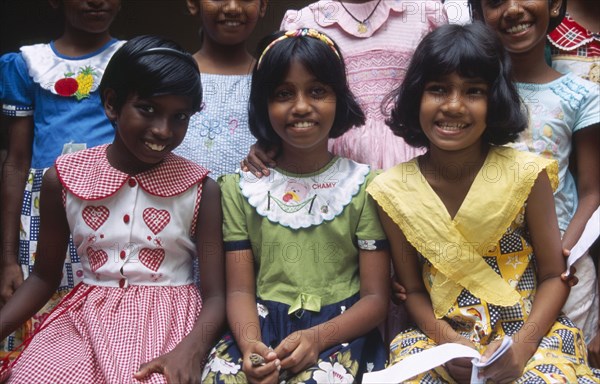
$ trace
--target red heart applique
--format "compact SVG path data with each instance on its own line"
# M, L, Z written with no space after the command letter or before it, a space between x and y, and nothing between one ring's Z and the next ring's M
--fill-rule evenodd
M156 272L159 268L163 261L165 257L165 253L164 249L154 249L142 248L139 254L139 259L142 264L153 271Z
M162 231L167 225L170 221L170 215L168 211L164 210L160 210L153 208L146 208L143 212L143 219L146 224L155 235Z
M95 272L108 261L108 256L106 252L102 250L97 250L97 251L90 247L86 249L89 261L92 271Z
M88 226L96 231L105 223L109 216L109 209L104 206L86 206L82 212L82 216L84 220Z

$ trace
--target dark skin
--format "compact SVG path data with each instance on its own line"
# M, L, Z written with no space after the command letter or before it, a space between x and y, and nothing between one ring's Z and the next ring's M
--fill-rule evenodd
M525 364L535 351L539 342L553 323L568 294L568 287L561 282L560 275L564 268L564 261L561 255L560 238L554 210L552 190L546 172L541 172L529 196L526 217L537 259L538 289L530 316L520 331L513 335L514 344L508 352L481 373L485 377L499 383L509 382L521 376ZM419 328L438 344L453 342L475 348L473 344L455 331L444 320L435 318L430 298L421 277L421 267L416 251L408 242L400 229L384 211L379 209L380 218L390 242L395 271L406 291L406 307ZM445 206L450 216L454 218L473 180L470 176L473 162L468 165L466 160L478 158L482 164L484 153L476 149L470 153L448 157L446 153L434 149L429 157L420 164L426 170L423 174ZM471 373L471 364L469 359L454 359L447 363L446 367L451 376L461 383L469 383ZM436 174L435 169L443 169L443 164L453 163L470 166L462 172L467 176L461 180L444 180L444 175ZM495 341L488 346L483 355L486 360L499 346L501 341Z

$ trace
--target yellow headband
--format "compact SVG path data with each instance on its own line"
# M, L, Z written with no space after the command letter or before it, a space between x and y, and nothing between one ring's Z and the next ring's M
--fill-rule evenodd
M264 49L258 61L257 68L260 67L263 58L268 51L277 43L288 38L306 36L314 38L319 40L323 42L329 46L340 60L341 60L340 54L337 50L333 41L326 35L314 29L302 28L303 29L289 30L285 34L274 40Z

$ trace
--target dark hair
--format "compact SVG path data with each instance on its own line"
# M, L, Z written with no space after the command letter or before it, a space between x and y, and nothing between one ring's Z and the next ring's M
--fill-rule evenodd
M470 11L471 19L479 21L484 22L483 12L481 4L482 0L468 0L468 6ZM547 32L548 33L555 29L562 21L566 13L567 4L567 0L562 0L561 6L559 10L559 14L553 17L551 15L548 27ZM552 3L552 0L548 0L548 7L550 7Z
M514 141L527 126L527 120L517 90L511 79L510 59L495 33L480 21L465 25L443 25L426 36L417 47L407 71L402 85L385 98L384 103L393 103L392 115L386 122L397 136L403 137L408 144L415 147L429 147L429 140L421 129L419 117L421 99L427 82L437 80L456 71L461 76L474 78L479 76L489 85L487 105L486 128L482 137L482 141L490 144L501 145Z
M322 83L331 86L336 96L336 111L332 129L329 133L329 137L334 138L340 136L354 126L364 125L365 120L364 113L356 101L347 83L345 66L339 48L333 43L340 56L336 55L331 46L316 38L307 36L288 37L277 42L263 55L261 62L254 67L249 102L249 127L251 132L257 139L260 145L265 147L280 146L281 140L271 125L268 112L268 101L272 96L275 90L283 81L293 61L297 60ZM257 57L261 56L266 47L274 40L284 35L284 31L278 31L266 37L259 43Z
M170 40L156 36L147 35L133 38L127 42L113 55L106 68L99 87L100 94L104 103L104 90L109 89L115 90L116 95L114 108L119 112L129 95L135 93L144 98L165 95L176 95L187 96L191 98L195 110L199 110L202 99L202 92L199 69L193 57L176 43Z

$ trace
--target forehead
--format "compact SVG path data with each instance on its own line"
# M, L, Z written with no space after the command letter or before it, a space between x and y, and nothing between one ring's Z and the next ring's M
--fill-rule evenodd
M305 64L298 60L292 60L281 82L293 83L297 82L316 81L318 80L316 76L309 70Z

